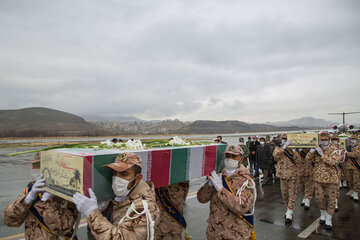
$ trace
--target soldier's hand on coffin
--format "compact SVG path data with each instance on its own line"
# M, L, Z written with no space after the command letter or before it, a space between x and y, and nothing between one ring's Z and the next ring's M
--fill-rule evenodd
M223 187L222 180L220 176L215 173L217 172L213 171L211 174L210 179L211 180L213 184L215 189L218 191L220 191Z
M41 201L45 202L46 201L54 197L55 195L52 194L47 192L44 192L42 196Z
M315 148L315 149L321 157L323 155L323 153L322 149L318 146L316 147Z
M291 144L291 140L287 140L284 145L283 148L284 149L285 149Z
M97 209L98 209L97 199L96 196L91 188L88 189L90 197L90 198L87 197L79 193L75 193L73 196L73 201L75 204L78 210L82 213L87 217L91 212Z
M215 186L214 185L211 179L210 180L210 175L208 178L208 185L211 187Z
M308 152L313 153L316 151L313 147L311 150L310 148L310 151Z
M33 185L31 190L28 194L25 199L25 202L28 204L32 203L37 197L39 192L40 192L44 191L45 181L42 174L37 178L37 179Z

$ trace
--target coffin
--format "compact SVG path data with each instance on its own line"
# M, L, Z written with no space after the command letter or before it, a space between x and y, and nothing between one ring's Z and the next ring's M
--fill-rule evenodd
M88 189L92 188L99 201L103 201L114 197L111 186L112 182L112 170L108 168L103 168L102 166L113 162L118 154L127 151L122 151L114 149L95 150L91 148L64 148L41 152L41 171L46 180L46 185L45 190L70 201L74 192L79 192L88 196ZM209 145L204 145L180 147L158 148L143 150L136 150L132 151L141 157L143 164L142 170L143 180L152 181L156 187L159 187L208 175L214 170L220 172L223 167L224 152L226 148L226 144L211 144Z

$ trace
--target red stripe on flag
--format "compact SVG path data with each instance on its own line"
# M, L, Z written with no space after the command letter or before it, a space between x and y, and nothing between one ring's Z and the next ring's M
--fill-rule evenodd
M171 160L171 150L153 150L151 154L151 180L154 184L156 188L162 186L169 185L170 168Z
M204 153L204 158L203 171L203 176L208 175L214 170L216 169L216 162L217 146L215 145L213 146L205 146Z
M89 197L88 190L88 189L94 187L92 186L93 170L93 156L85 156L83 159L83 180L83 187L84 195Z

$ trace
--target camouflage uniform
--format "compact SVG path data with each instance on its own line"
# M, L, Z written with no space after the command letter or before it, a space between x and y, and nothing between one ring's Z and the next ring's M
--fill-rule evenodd
M72 230L78 213L74 204L63 199L56 197L51 198L46 201L39 200L28 205L25 201L26 193L24 189L17 199L4 208L2 215L5 225L12 227L20 227L25 221L25 239L34 240L32 239L46 240L51 239L58 240L59 236L63 236L70 233ZM45 228L41 226L30 209L32 205L43 218L46 225L53 234L49 233Z
M307 150L302 149L302 150L298 152L299 154L299 162L298 173L299 179L298 177L299 183L299 187L300 191L305 199L312 199L314 191L313 165L312 162L308 160L310 159L306 159L306 155L309 154Z
M146 215L144 214L133 220L126 217L119 226L119 222L126 214L132 203L135 203L135 209L139 212L143 211L144 207L142 202L142 198L147 202L149 211L153 221L158 222L160 211L156 203L154 189L151 182L140 181L130 193L126 200L119 202L112 200L105 210L101 212L97 209L91 212L86 219L92 235L95 239L100 239L105 240L109 239L113 240L132 239L146 239L147 235L147 222ZM109 221L106 217L111 216Z
M339 186L339 175L337 167L340 159L340 150L330 143L329 146L324 149L322 158L316 151L313 153L309 152L306 157L308 161L315 162L314 170L315 190L316 199L318 206L320 210L325 210L329 215L333 215L335 210L336 197L336 193ZM327 199L327 205L326 207L325 200L325 195Z
M182 232L184 228L167 214L163 208L159 199L155 198L160 209L160 215L159 219L158 224L155 230L155 239L160 240L178 240L182 239ZM186 199L189 189L189 181L187 181L169 185L164 188L173 203L182 213L183 210L183 205Z
M360 192L360 172L352 163L350 158L354 159L355 160L360 164L360 146L358 143L352 147L351 148L351 152L347 152L346 155L346 164L349 173L349 177L350 189L354 191L355 192Z
M270 162L269 175L271 178L274 173L275 175L275 163L273 153L276 147L276 145L274 141L269 141L269 144L270 148L272 155L271 153Z
M250 155L249 147L248 146L244 144L245 145L239 145L242 149L244 153L243 155L244 159L243 162L242 162L245 167L249 166L248 165L248 161L249 161L248 159Z
M280 180L280 184L283 200L285 204L289 210L294 210L297 196L298 188L298 166L297 168L298 162L299 157L297 151L294 152L290 149L286 148L293 153L294 157L295 164L290 161L284 154L284 149L277 146L273 153L274 159L277 163L276 168L276 175Z
M197 194L198 201L201 203L205 203L210 201L210 213L207 221L208 223L206 235L208 240L220 240L225 239L230 240L251 239L251 234L252 228L242 220L239 216L243 215L249 211L254 201L254 194L252 190L244 189L241 194L241 205L240 202L239 197L235 197L231 192L224 188L217 192L214 187L209 187L208 182L200 188ZM227 178L231 187L235 192L239 189L247 179L251 185L253 183L250 179L250 172L242 165L234 174ZM226 176L225 168L221 173Z
M345 150L338 145L332 144L335 147L340 151L339 163L337 167L338 171L339 183L339 187L337 188L336 195L336 199L338 200L340 196L340 184L341 180L345 174L343 170L342 171L340 167L339 166L341 162L343 165L345 158ZM337 207L337 204L336 205Z

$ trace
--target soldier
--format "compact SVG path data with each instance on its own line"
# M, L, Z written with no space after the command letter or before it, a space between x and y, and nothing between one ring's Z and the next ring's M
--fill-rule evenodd
M239 139L239 146L242 148L243 152L244 162L243 160L243 165L249 169L249 157L250 153L249 148L246 143L245 145L244 142L244 138L242 137L240 138Z
M159 219L158 225L155 229L155 240L182 240L182 234L184 228L185 230L187 225L183 214L183 206L187 196L189 189L189 181L185 181L163 187L157 188L155 189L156 195L156 200L157 204L160 208L161 213ZM171 209L167 207L170 205Z
M339 138L337 134L335 133L331 135L331 144L335 146L340 152L340 161L337 168L338 168L339 180L339 188L337 189L336 196L335 212L339 211L338 210L338 200L340 196L340 188L342 188L342 178L346 177L345 176L344 169L343 163L344 165L345 157L345 149L342 148L339 143Z
M246 146L249 148L250 147L251 139L250 135L249 137L248 135L248 141L247 139Z
M158 219L159 213L159 209L156 203L153 184L142 181L142 173L141 175L142 161L138 155L129 152L119 154L116 158L115 162L104 166L113 170L112 188L116 198L98 205L96 197L92 189L89 189L90 198L78 193L74 194L73 200L79 211L85 214L88 225L92 236L96 239L112 240L135 239L154 239L154 227L155 223Z
M351 196L351 197L356 203L360 201L359 200L358 194L360 191L360 146L359 144L357 135L352 135L350 139L350 145L347 152L346 153L346 165L349 170L349 178L350 188L353 192Z
M241 163L243 160L243 151L238 145L229 145L225 152L225 169L218 176L214 170L209 179L199 190L197 194L198 202L203 203L210 201L210 211L206 235L208 240L218 240L226 239L228 240L255 239L255 234L253 228L253 216L256 198L256 191L255 184L251 178L249 170L244 167Z
M65 200L46 192L44 192L45 180L41 174L40 176L40 154L37 153L33 161L29 161L32 163L31 175L35 181L30 182L24 191L19 196L16 200L11 203L4 209L2 214L4 222L7 226L14 227L20 227L25 221L25 239L47 239L54 240L64 236L67 239L71 238L74 224L78 215L78 212L73 204Z
M334 214L336 201L336 193L338 188L339 180L338 170L337 168L340 158L340 151L333 145L329 143L330 137L328 131L324 131L320 133L319 147L318 145L315 149L311 149L306 157L310 161L315 163L314 169L315 191L317 204L320 210L321 215L320 218L320 224L325 224L326 230L332 230L332 215Z
M269 176L269 180L270 180L274 181L275 179L275 163L273 155L273 153L276 147L277 137L278 136L274 136L272 140L273 141L269 141L270 150L271 152L270 161Z
M280 184L283 200L286 206L287 206L287 210L285 216L285 223L291 223L293 218L293 213L295 206L298 190L298 184L297 182L298 172L297 168L298 154L295 150L295 152L288 148L292 141L287 141L287 135L282 133L281 140L282 138L282 143L281 147L276 147L273 154L275 163L277 161L276 170L276 175L280 180Z
M297 149L299 156L298 178L299 182L298 181L300 192L302 193L303 199L301 203L301 206L305 206L305 210L309 210L310 206L310 202L313 196L314 190L313 168L313 162L309 161L306 157L309 151L308 149L303 148L301 149Z

